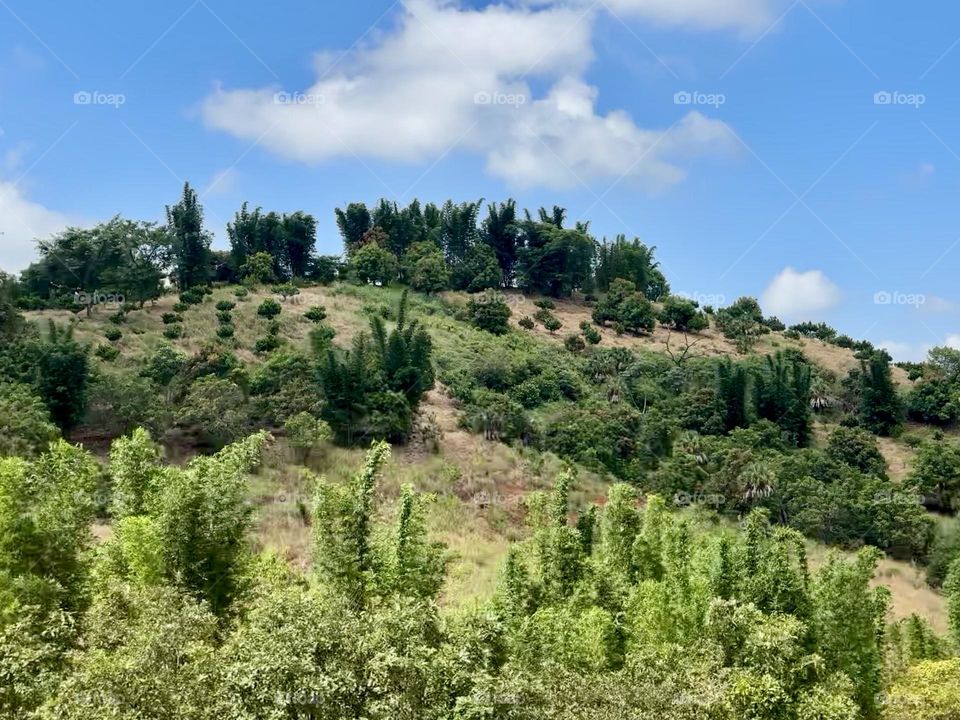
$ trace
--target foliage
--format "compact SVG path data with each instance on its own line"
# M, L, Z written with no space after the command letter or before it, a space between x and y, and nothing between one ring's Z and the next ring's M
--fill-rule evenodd
M472 324L476 327L496 335L503 335L509 331L509 319L512 314L510 309L500 292L488 291L477 296L471 297L468 303L468 313Z
M192 385L176 414L175 422L178 427L196 436L201 443L213 447L221 447L236 440L245 432L248 422L247 402L242 390L232 381L215 377L203 377Z
M209 282L210 252L212 236L203 226L204 215L196 191L186 182L180 201L175 205L167 207L167 231L171 237L175 263L175 269L178 285L183 291Z
M52 421L49 413L41 398L36 395L30 386L19 384L0 384L0 457L16 456L32 457L45 450L48 445L59 437L59 431Z
M279 302L271 298L268 298L262 302L257 311L257 314L261 317L272 319L279 315L282 311L282 307Z

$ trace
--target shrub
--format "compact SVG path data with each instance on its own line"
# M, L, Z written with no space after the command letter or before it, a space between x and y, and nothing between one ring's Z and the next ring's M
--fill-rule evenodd
M241 286L236 288L233 293L236 298L241 301L245 300L249 295L249 289Z
M255 344L254 351L258 354L267 354L279 348L281 343L279 338L274 335L268 335L268 336L258 339Z
M318 324L323 322L327 316L326 310L324 306L312 306L304 315L304 317L311 322Z
M176 340L185 336L184 325L171 325L165 328L163 332L164 337L169 340Z
M566 337L564 341L564 345L566 349L572 352L577 353L584 351L586 347L586 344L583 338L577 334L571 334Z
M487 291L474 298L471 298L468 304L468 311L472 324L476 327L496 335L503 335L509 331L509 319L511 315L511 310L504 301L501 293Z
M280 295L285 303L290 297L296 296L300 294L300 289L291 283L285 283L287 284L276 285L272 287L271 291L275 294Z
M222 300L217 303L215 307L218 312L230 312L236 308L236 303L231 301L226 300Z
M535 327L535 321L530 316L525 316L520 319L518 323L520 327L529 330L533 330Z
M235 333L235 329L233 325L229 324L221 324L217 329L216 333L219 338L224 339L229 339L234 337Z
M602 339L601 333L593 326L586 322L581 324L581 329L584 339L591 345L596 345L600 343Z
M554 316L550 316L544 323L544 327L552 334L563 327L562 322Z
M273 320L268 323L266 329L268 335L273 336L279 336L281 329L281 324L278 320Z
M198 305L203 302L204 292L199 289L191 289L182 293L179 297L181 302L190 305Z
M191 307L188 303L178 302L172 306L173 313L183 313L188 311Z
M243 436L248 424L245 393L238 386L229 380L209 376L199 380L192 386L176 416L176 425L197 436L202 443L214 447L221 447Z
M184 322L183 321L183 316L175 313L164 313L162 316L162 321L164 325L172 325Z
M302 461L307 457L312 449L319 443L329 440L333 435L330 426L325 422L316 418L308 412L302 412L286 420L284 425L289 445L300 452Z
M336 333L334 329L328 325L320 324L309 332L309 343L312 351L318 357L328 350L331 346Z
M279 302L271 298L268 298L262 302L257 311L257 315L270 319L274 318L282 312L282 308Z
M556 303L552 300L548 298L544 298L534 302L535 306L543 310L552 310L556 308Z
M52 421L49 413L43 402L28 385L17 384L0 384L0 456L34 456L44 451L49 443L54 441L59 435L59 431Z
M218 322L223 325L227 325L232 323L233 318L231 312L218 312L217 315Z
M709 322L705 314L699 311L697 304L693 301L679 296L671 295L664 301L662 309L658 317L660 324L682 332L690 331L695 332L705 329L709 326Z
M107 362L111 362L117 359L121 354L119 349L114 346L108 345L99 345L95 351L95 356Z
M108 327L104 332L105 338L111 342L116 342L123 338L123 332L119 328L113 327Z

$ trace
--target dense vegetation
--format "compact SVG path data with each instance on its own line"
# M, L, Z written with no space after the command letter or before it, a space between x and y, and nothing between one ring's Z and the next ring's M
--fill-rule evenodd
M39 243L39 260L18 278L0 275L0 715L14 718L753 718L760 720L960 717L960 531L945 519L960 506L960 351L938 347L899 382L888 354L818 322L786 327L749 297L715 309L672 294L650 247L634 239L595 240L584 223L568 228L562 208L519 213L514 202L429 204L355 203L336 211L345 257L317 256L315 218L242 207L227 229L231 251L214 251L196 193L188 185L162 226L117 218L90 229L73 228ZM443 454L441 434L425 405L432 390L451 398L460 427L492 446L513 445L538 464L553 456L565 464L550 493L526 492L494 592L474 605L451 609L442 603L451 555L427 530L436 498L404 485L394 498L377 487L393 443ZM314 539L307 569L292 567L256 544L250 488L262 466L302 466L337 447L366 450L365 466L344 483L304 472L296 511ZM921 564L950 602L950 634L940 634L919 614L890 623L888 592L871 584L883 554ZM912 450L906 473L892 474L879 440ZM843 374L817 363L808 348L828 347L852 361ZM585 474L606 485L606 499L575 494ZM811 541L838 547L821 563L807 559ZM321 287L327 302L303 306ZM726 352L699 352L708 341Z

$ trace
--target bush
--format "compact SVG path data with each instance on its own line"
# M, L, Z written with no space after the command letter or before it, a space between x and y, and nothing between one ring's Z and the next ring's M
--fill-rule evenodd
M184 337L185 333L183 325L170 325L164 329L163 334L164 337L169 340L175 340Z
M689 331L696 332L709 327L709 322L705 314L699 311L697 304L693 301L682 297L671 295L664 302L658 317L659 322L665 326L683 332Z
M108 327L104 332L105 338L111 342L116 342L123 338L123 332L119 328L113 327Z
M241 286L236 288L233 293L236 298L241 301L245 300L249 295L249 289Z
M175 313L164 313L162 316L162 321L164 325L172 325L184 322L183 321L183 316Z
M279 336L282 327L279 321L273 320L268 323L266 329L268 335L273 336Z
M584 339L591 345L596 345L600 343L602 339L601 333L593 326L586 322L581 324L581 329Z
M49 443L59 438L59 431L52 421L49 413L43 402L29 386L20 384L0 384L0 457L20 456L31 457L45 451Z
M282 312L282 307L279 302L278 302L270 297L262 302L257 311L258 315L265 318L270 319L274 318Z
M274 335L268 335L268 336L258 339L255 344L254 351L258 354L267 354L279 348L281 344L280 339Z
M229 312L233 311L236 307L236 303L231 301L226 300L222 300L217 303L215 307L218 312Z
M476 327L496 335L503 335L509 331L509 319L511 315L511 310L504 301L502 294L494 291L487 291L469 300L468 309L471 323Z
M111 362L117 359L121 353L119 349L114 346L108 345L99 345L96 349L94 354L98 358L107 362Z
M188 303L178 302L172 306L173 313L184 313L188 311L191 307Z
M332 342L336 335L336 331L328 325L320 324L309 332L309 342L311 349L315 356L319 357L331 347Z
M321 442L327 441L333 436L330 426L325 422L316 418L308 412L302 412L286 420L284 427L289 445L300 452L302 461L307 457L312 449Z
M543 298L532 303L537 307L543 310L552 310L556 308L556 303L552 300L547 298Z
M544 321L544 327L552 334L553 334L564 326L561 321L552 315Z
M186 397L176 416L176 425L182 429L197 436L203 444L216 448L221 447L240 438L245 432L248 426L248 420L246 399L241 388L229 380L208 376L195 382Z
M565 348L570 351L576 353L582 352L586 349L586 344L583 338L577 334L572 334L565 337L564 344Z
M182 293L179 297L181 302L187 305L198 305L203 302L204 292L199 289L192 289Z
M311 322L318 324L323 322L327 316L326 310L324 306L312 306L304 315L304 317Z
M228 325L232 323L233 319L231 312L227 311L228 312L218 312L217 317L218 323L224 325Z
M524 329L529 330L533 330L535 327L535 322L532 317L527 316L523 316L518 322L519 326Z
M285 283L287 284L276 285L272 287L271 291L275 294L280 295L285 303L290 297L299 295L300 291L298 287L290 283Z
M221 324L217 329L216 333L219 338L224 339L230 339L234 337L235 333L235 329L233 325L229 324Z

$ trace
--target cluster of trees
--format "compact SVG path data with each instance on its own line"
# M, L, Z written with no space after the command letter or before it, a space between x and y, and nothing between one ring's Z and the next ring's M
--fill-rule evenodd
M85 306L88 311L107 301L119 307L122 299L136 307L160 297L169 278L184 292L215 282L239 282L247 279L255 283L287 282L297 277L326 282L335 279L340 262L335 258L318 256L315 252L317 224L315 218L301 211L289 214L265 213L259 208L250 211L246 202L227 228L231 246L229 253L211 249L212 233L205 227L203 207L194 188L186 184L179 202L166 208L166 223L161 225L118 217L90 228L70 228L38 243L39 259L23 272L16 290L18 304L24 308Z
M481 220L483 201L421 205L416 199L405 209L383 199L372 209L359 202L335 211L348 261L347 270L361 282L379 285L399 280L424 293L448 289L476 292L496 288L520 288L526 291L558 297L568 296L575 290L591 291L597 286L605 290L616 277L632 281L637 289L655 300L670 290L653 257L653 250L636 240L631 243L621 236L611 244L597 242L589 233L588 224L578 223L572 228L565 227L566 210L541 208L536 216L527 211L519 215L515 201L487 204L487 216Z
M411 431L417 408L423 396L434 384L431 337L418 322L407 317L407 295L405 291L394 316L396 323L392 331L387 332L382 316L373 316L370 321L370 333L361 333L354 337L351 351L329 349L318 367L319 387L323 400L322 415L342 441L350 444L384 438L395 441L405 439Z
M296 574L275 557L255 553L250 537L251 511L244 494L248 474L259 466L266 436L255 435L184 468L166 467L147 433L139 431L114 443L110 456L107 507L114 523L114 536L94 548L89 527L96 511L100 470L90 455L61 441L36 460L0 459L0 714L17 719L93 720L105 717L192 720L224 718L301 718L394 720L400 718L619 720L624 717L780 720L791 718L855 720L951 717L957 706L960 668L951 655L960 625L953 624L954 639L938 637L920 617L887 625L888 592L871 586L879 554L868 548L849 560L832 553L816 571L808 563L803 539L793 530L772 527L761 509L748 514L738 532L705 533L666 509L664 499L650 495L642 505L633 487L616 483L602 506L573 507L574 474L561 474L552 493L528 498L529 539L511 545L494 598L474 609L441 614L438 603L450 555L426 531L430 498L404 486L389 520L378 502L378 479L390 452L386 443L373 444L363 468L346 484L312 477L313 564L306 574ZM948 580L952 611L960 610L960 564Z

